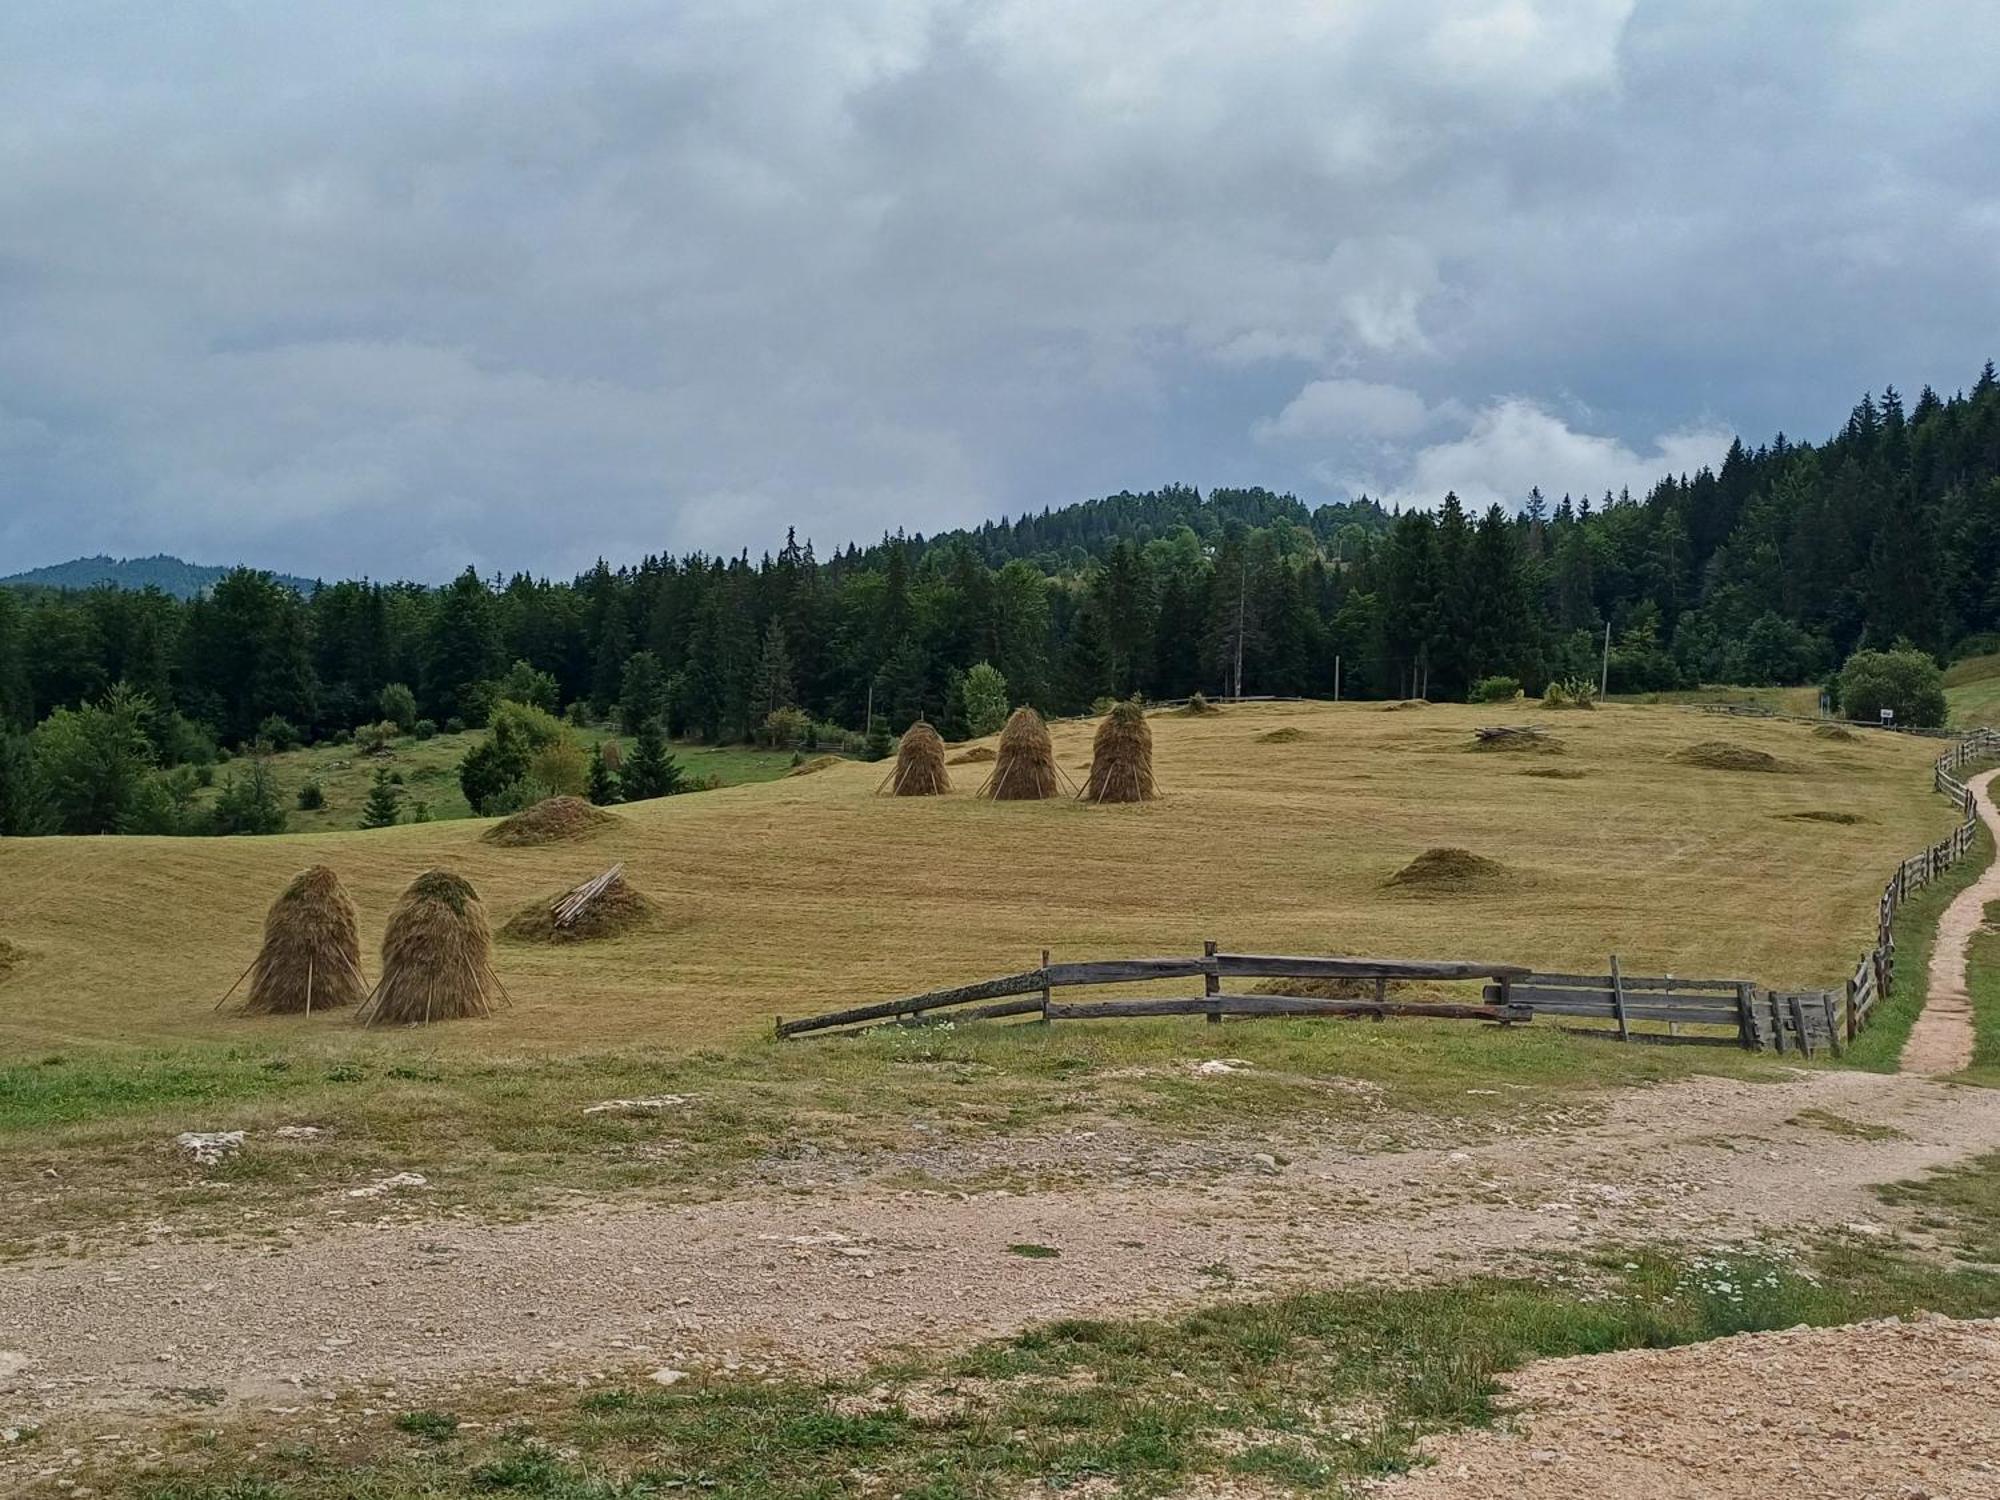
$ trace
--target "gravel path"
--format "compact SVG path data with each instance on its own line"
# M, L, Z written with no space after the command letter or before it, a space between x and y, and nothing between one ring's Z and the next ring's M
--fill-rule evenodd
M1512 1419L1496 1430L1456 1434L1425 1444L1434 1466L1374 1488L1378 1500L1703 1500L2000 1500L2000 1322L1932 1319L1746 1335L1689 1347L1547 1361L1528 1367L1507 1383Z
M1966 979L1968 943L1982 924L1987 903L2000 899L2000 860L1954 899L1942 916L1929 964L1927 997L1900 1056L1901 1071L1936 1076L1957 1072L1971 1065L1974 1047L1974 1026ZM1969 781L1980 816L1996 839L2000 839L2000 821L1989 792L1989 784L1998 771L1984 771Z
M121 1254L0 1269L0 1428L120 1409L160 1413L191 1388L262 1406L375 1380L512 1376L754 1360L844 1369L897 1346L960 1343L1059 1316L1166 1310L1308 1284L1460 1273L1517 1255L1637 1239L1716 1241L1807 1225L1890 1225L1871 1188L2000 1144L2000 1091L1955 1088L1904 1075L1803 1073L1776 1085L1700 1078L1617 1096L1605 1117L1472 1148L1377 1155L1333 1153L1172 1184L1146 1180L1142 1163L1104 1185L1056 1192L959 1194L856 1187L673 1207L605 1205L511 1226L455 1221L328 1227L269 1249L165 1241ZM1860 1139L1794 1118L1807 1109L1893 1130L1888 1139ZM1027 1258L1010 1246L1052 1246L1061 1258Z

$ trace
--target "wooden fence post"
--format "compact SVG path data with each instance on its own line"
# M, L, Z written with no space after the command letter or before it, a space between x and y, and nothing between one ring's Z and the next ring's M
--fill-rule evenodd
M1213 997L1220 993L1220 979L1211 966L1204 976L1204 996ZM1222 1018L1219 1007L1211 1006L1206 1016L1207 1025L1221 1025ZM1204 956L1212 960L1217 952L1217 941L1207 939L1204 943Z
M1782 1056L1786 1051L1784 1020L1776 993L1772 991L1767 991L1768 1011L1776 1052Z
M1858 1034L1858 1023L1855 1011L1856 982L1850 974L1844 983L1844 996L1847 1042L1851 1046Z
M1738 981L1736 998L1739 1026L1739 1042L1744 1050L1758 1051L1757 1030L1753 1006L1752 987L1749 983Z
M1837 1057L1842 1053L1843 1046L1837 1010L1833 991L1823 991L1821 995L1829 1047L1833 1054Z
M1617 1023L1620 1040L1629 1042L1630 1036L1619 960L1615 952L1610 958L1610 974L1614 1015Z
M1051 998L1051 988L1048 976L1048 971L1050 960L1050 951L1045 949L1041 951L1042 984L1040 993L1041 1005L1040 1023L1046 1026L1050 1022L1049 1009Z
M1806 1022L1800 996L1795 993L1789 997L1788 1009L1801 1052L1809 1059L1813 1054L1813 1048Z

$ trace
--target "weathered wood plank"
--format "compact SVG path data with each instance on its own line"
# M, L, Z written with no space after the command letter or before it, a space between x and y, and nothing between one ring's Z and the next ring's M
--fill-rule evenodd
M1220 977L1359 978L1470 980L1489 978L1527 979L1532 971L1526 966L1495 963L1393 959L1240 954L1219 954L1212 960Z
M1213 1011L1225 1016L1384 1016L1418 1018L1526 1021L1530 1018L1523 1008L1443 1003L1434 1004L1391 1002L1380 1005L1368 1000L1336 1001L1274 996L1223 994L1184 998L1139 996L1053 1004L1049 1008L1050 1020L1114 1019L1118 1017L1200 1015Z
M1089 985L1200 977L1208 972L1205 959L1193 957L1144 957L1140 958L1054 963L1047 966L1047 984L1055 988Z
M1683 978L1676 976L1643 976L1621 975L1621 981L1627 992L1644 991L1682 992L1687 991L1715 991L1732 994L1743 981L1732 979ZM1535 971L1526 977L1526 983L1537 985L1584 988L1609 991L1611 987L1610 975L1581 975Z
M784 1036L912 1014L943 1007L1039 991L1043 983L1041 972L1037 970L943 990L778 1023L777 1035Z

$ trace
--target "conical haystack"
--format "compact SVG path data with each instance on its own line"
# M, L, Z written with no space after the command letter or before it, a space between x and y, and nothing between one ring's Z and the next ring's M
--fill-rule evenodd
M1015 710L1003 728L993 769L980 791L980 796L994 800L1043 800L1056 796L1059 788L1059 775L1050 734L1039 714L1033 708L1024 706Z
M433 869L418 876L404 892L390 916L383 943L381 979L359 1019L365 1024L419 1024L459 1018L487 1016L505 994L491 963L491 931L477 893L467 881L449 870Z
M1158 796L1152 765L1152 732L1143 711L1137 703L1122 702L1115 705L1096 730L1089 774L1080 796L1083 801L1098 803L1128 803L1154 800Z
M333 869L318 864L295 876L270 906L265 919L262 944L251 970L243 1014L294 1014L355 1005L366 996L367 987L360 968L361 953L356 910Z
M894 768L879 789L897 797L941 795L950 791L950 780L946 768L944 743L934 727L920 719L912 724L900 739Z

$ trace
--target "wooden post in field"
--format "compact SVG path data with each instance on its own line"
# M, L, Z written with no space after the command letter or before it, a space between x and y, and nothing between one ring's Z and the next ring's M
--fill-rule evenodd
M1204 976L1204 993L1206 997L1214 997L1220 992L1220 980L1212 967ZM1211 1005L1206 1016L1206 1023L1212 1025L1219 1025L1222 1019L1219 1007ZM1204 956L1212 960L1217 952L1217 941L1207 939L1204 943Z
M1614 1012L1621 1041L1629 1042L1630 1034L1619 960L1615 952L1610 959L1610 974Z
M1337 653L1336 657L1333 688L1333 701L1337 704L1340 700L1341 678L1341 668L1342 662L1341 657Z
M1041 1003L1040 1021L1044 1025L1049 1024L1049 1008L1051 1000L1051 988L1048 977L1048 969L1050 961L1050 951L1044 948L1041 952L1042 983L1040 995Z
M1739 1043L1746 1050L1757 1050L1757 1029L1753 1006L1752 986L1747 982L1738 982L1737 987L1737 1005L1739 1024Z
M1858 1033L1858 1025L1855 1008L1856 984L1852 974L1844 982L1846 1029L1847 1040L1850 1047Z

